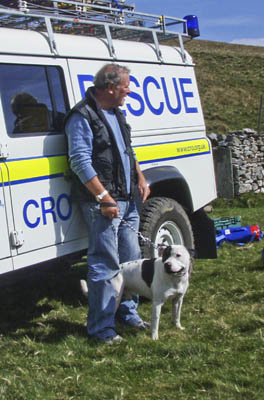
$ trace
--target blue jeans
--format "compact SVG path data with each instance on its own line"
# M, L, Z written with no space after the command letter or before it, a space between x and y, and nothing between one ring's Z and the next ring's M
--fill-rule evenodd
M134 324L141 321L137 311L137 303L133 300L125 301L121 302L115 316L115 291L110 280L120 272L119 264L128 261L139 259L141 256L139 244L137 235L123 222L118 218L111 220L105 217L101 214L100 207L97 203L88 202L81 204L83 215L88 228L88 235L89 239L87 256L88 270L87 278L88 290L88 302L89 308L87 322L87 331L89 336L94 336L102 340L115 336L115 317L130 324ZM138 230L139 226L139 215L134 201L118 201L119 215L132 226Z

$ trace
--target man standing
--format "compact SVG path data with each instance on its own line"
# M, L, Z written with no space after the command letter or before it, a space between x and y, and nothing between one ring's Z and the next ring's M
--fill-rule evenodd
M140 250L137 236L118 216L138 230L139 224L139 217L134 198L137 189L143 203L149 194L149 189L131 146L131 132L123 114L119 107L124 105L126 95L130 93L129 68L115 64L108 64L99 70L94 79L94 86L87 90L85 98L74 107L67 116L65 128L68 139L70 165L74 176L73 194L78 198L88 230L89 243L87 256L88 270L87 278L88 288L88 301L89 309L87 321L87 329L88 335L106 342L118 342L123 339L115 332L115 318L135 327L146 328L147 324L138 315L136 301L122 301L115 316L115 291L111 280L119 274L119 264L128 261L140 258Z

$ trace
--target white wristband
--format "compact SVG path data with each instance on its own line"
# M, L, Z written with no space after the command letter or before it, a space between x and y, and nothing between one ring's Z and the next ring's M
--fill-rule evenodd
M105 190L100 194L95 196L97 202L100 202L103 198L103 197L109 193L107 192L109 191Z

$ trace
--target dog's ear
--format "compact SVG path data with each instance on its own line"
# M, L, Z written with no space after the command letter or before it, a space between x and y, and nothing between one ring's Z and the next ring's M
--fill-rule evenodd
M159 257L163 257L164 252L168 247L172 247L162 243L159 244L158 245L158 255Z
M160 245L158 248L158 256L161 257L162 257L164 252L166 248L166 246L164 246Z
M171 253L171 246L167 246L164 250L162 256L162 261L163 263L170 257Z
M194 260L192 256L190 260L189 271L189 276L191 277L192 274L194 269Z
M189 272L189 276L191 276L193 272L194 266L194 258L196 257L196 253L195 249L187 249L190 255L190 259Z
M196 251L195 249L194 249L187 249L189 253L192 258L196 258L196 254L197 256Z

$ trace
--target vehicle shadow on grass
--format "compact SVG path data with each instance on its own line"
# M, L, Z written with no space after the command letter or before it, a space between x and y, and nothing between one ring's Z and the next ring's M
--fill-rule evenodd
M72 310L82 307L86 307L88 301L83 296L80 289L80 279L86 279L87 266L85 262L73 267L48 269L42 268L29 271L22 271L18 273L2 276L0 280L0 335L8 335L14 339L23 336L34 337L34 340L38 340L49 342L57 342L64 337L69 335L86 336L85 318L82 323L71 322L69 316L64 317L69 313L65 311L69 305Z

